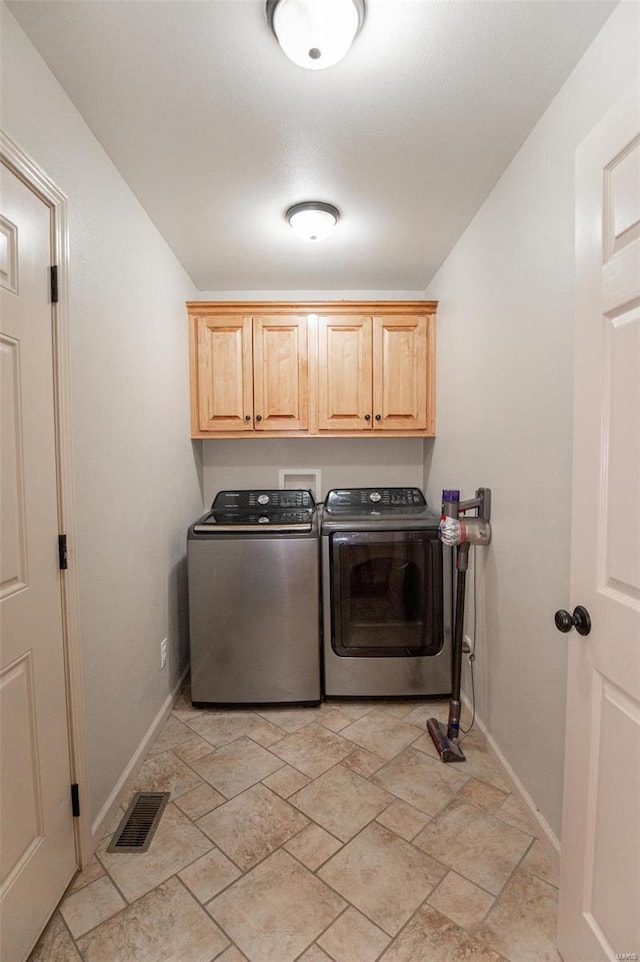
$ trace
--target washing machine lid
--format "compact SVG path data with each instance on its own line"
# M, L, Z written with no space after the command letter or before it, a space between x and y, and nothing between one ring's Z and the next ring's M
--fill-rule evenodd
M255 489L239 490L218 492L212 504L210 512L196 523L193 530L200 533L210 533L283 532L294 532L305 533L311 531L316 506L311 492L303 489Z

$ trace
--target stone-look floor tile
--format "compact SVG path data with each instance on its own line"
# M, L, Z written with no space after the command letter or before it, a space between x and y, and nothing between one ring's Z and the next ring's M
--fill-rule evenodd
M336 962L332 959L317 945L313 945L299 958L298 962Z
M202 783L202 779L188 766L170 750L161 754L152 756L146 759L132 781L128 785L122 797L121 802L125 807L129 805L135 793L142 791L170 792L172 800Z
M520 868L524 871L537 877L548 883L556 888L559 886L559 858L556 853L550 854L542 843L537 838L521 863Z
M265 777L282 767L282 761L270 752L246 737L242 737L207 755L193 761L192 766L197 773L228 799L239 794Z
M439 760L439 754L431 737L428 733L423 735L412 744L412 747L434 758Z
M119 805L117 809L113 813L109 819L107 819L103 826L101 833L101 838L107 838L112 836L119 826L127 807L123 805Z
M416 708L414 700L402 699L389 699L387 700L381 700L378 704L379 708L397 718L406 718Z
M426 700L416 705L413 709L404 719L407 723L412 724L419 728L425 733L427 722L430 718L434 718L446 724L449 712L449 699L442 699ZM464 727L468 727L465 723Z
M264 785L283 798L288 798L308 784L310 780L307 776L290 766L286 765L280 769L262 780Z
M263 718L259 716L255 727L249 732L249 737L263 747L267 748L279 741L288 733L285 730Z
M475 934L479 926L494 903L494 897L454 872L450 872L430 896L428 900L429 904L445 915L458 925Z
M422 735L420 729L401 720L397 719L380 709L374 709L342 731L342 735L358 745L388 760L395 756Z
M206 815L197 822L198 827L244 871L251 867L295 835L308 824L308 819L296 809L262 785L257 785Z
M535 837L539 837L539 828L521 800L514 794L510 794L496 811L495 814L498 818L510 825Z
M368 700L361 699L353 700L349 699L345 700L337 698L335 699L327 699L324 704L328 707L333 707L338 709L350 717L354 721L362 717L378 705L375 700Z
M203 783L175 800L176 806L188 816L192 820L196 820L220 805L226 802L225 797L215 790L207 783Z
M458 797L463 799L494 814L501 804L505 801L507 794L489 783L471 777L465 784L458 793Z
M109 878L104 876L65 898L60 907L61 913L74 939L78 938L125 907L126 904Z
M221 955L216 958L215 962L249 962L246 958L239 950L236 946L231 945Z
M319 870L317 874L390 935L395 935L402 926L445 874L445 868L384 827L374 821Z
M529 959L538 962L556 962L559 958L556 949L557 890L542 880L518 870L507 884L499 900L478 933L490 946L513 962L524 962Z
M487 745L485 737L477 728L461 738L461 743L466 759L464 766L468 775L489 783L508 794L512 789L511 784L503 769Z
M290 799L291 803L332 834L345 842L349 840L384 809L393 802L394 797L365 779L340 765L336 765L297 793Z
M179 876L196 898L203 904L209 901L240 876L241 872L219 849L215 848L180 872Z
M149 757L172 749L189 738L192 734L191 728L189 728L175 716L169 715L152 745L148 753Z
M336 962L375 962L391 940L389 936L362 915L354 907L349 907L318 940L318 945L325 949Z
M436 815L452 800L465 783L465 777L452 765L446 765L410 747L397 756L371 777L373 782L428 815Z
M210 743L212 747L218 748L249 734L254 728L258 727L260 720L252 711L235 711L213 712L206 712L197 716L188 723L190 728L200 736Z
M315 722L319 709L314 707L300 708L260 708L255 712L268 721L276 725L285 732L294 733Z
M272 751L285 761L311 778L316 778L339 762L354 750L354 745L340 735L315 724L311 724L299 731L286 737L272 747Z
M466 932L449 919L428 905L423 905L418 911L385 953L381 957L380 962L462 962L505 962L500 956Z
M430 819L427 815L405 802L398 800L393 803L376 818L378 822L408 841L412 841L419 832L423 829Z
M342 847L342 843L319 826L314 824L310 824L283 846L285 849L313 872L325 862Z
M189 738L174 748L174 753L181 759L189 765L195 760L211 753L212 749L211 743L207 741L199 735L191 732Z
M346 903L334 892L287 853L281 850L271 855L210 903L206 908L251 962L293 962L331 923L346 908Z
M379 756L362 748L358 748L345 758L344 757L342 764L351 770L364 777L368 778L385 764L385 760Z
M414 840L413 844L493 894L498 894L519 861L531 843L531 837L508 825L486 812L456 798L439 816L431 821Z
M336 707L322 705L316 719L317 723L335 732L337 732L351 724L353 720L350 716Z
M98 857L120 890L128 901L133 901L188 865L213 847L211 841L172 803L166 807L147 853L106 853L107 842L103 842L98 850Z
M80 955L59 913L57 911L52 918L29 958L27 962L82 962Z
M211 962L230 942L178 880L172 878L79 940L78 945L86 962L188 962Z
M101 877L105 874L104 868L94 854L91 858L83 870L78 873L74 879L72 884L67 891L67 895L75 892Z

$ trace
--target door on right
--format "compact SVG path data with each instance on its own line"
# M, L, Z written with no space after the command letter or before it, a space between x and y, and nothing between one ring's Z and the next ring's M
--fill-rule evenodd
M584 605L591 618L591 631L587 634L569 633L568 693L561 879L559 914L559 948L565 962L595 962L640 958L640 359L640 87L635 83L586 138L576 154L576 301L571 609Z

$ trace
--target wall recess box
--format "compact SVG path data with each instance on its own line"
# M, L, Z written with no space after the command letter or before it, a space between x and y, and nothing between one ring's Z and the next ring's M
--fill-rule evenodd
M321 468L297 468L285 468L279 469L279 479L278 486L282 489L309 489L316 501L321 500L322 489L321 488Z

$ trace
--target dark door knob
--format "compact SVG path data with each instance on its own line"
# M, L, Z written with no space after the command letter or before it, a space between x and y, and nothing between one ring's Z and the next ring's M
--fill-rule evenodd
M256 421L258 422L262 421L262 416L260 415L256 415Z
M245 417L245 421L249 421L251 420L251 416L250 415L246 415Z
M577 632L581 635L585 636L589 634L591 630L591 621L590 616L586 608L579 605L574 610L572 614L563 609L556 611L554 618L556 627L559 631L566 633L575 627Z
M370 414L368 414L364 415L364 421L369 421L371 417Z
M375 418L376 421L380 421L381 419L381 415L376 413Z

